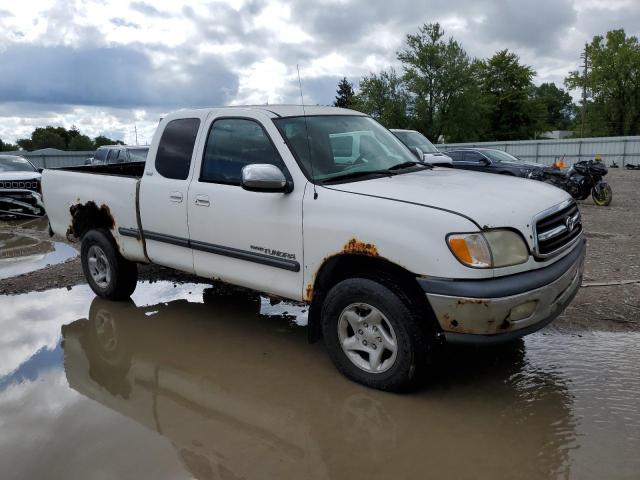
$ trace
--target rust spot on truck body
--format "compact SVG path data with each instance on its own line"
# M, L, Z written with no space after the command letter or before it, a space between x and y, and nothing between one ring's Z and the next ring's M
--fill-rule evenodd
M79 203L75 204L70 207L71 223L68 228L66 234L67 239L80 239L88 231L94 228L105 228L111 231L115 226L115 221L108 206L103 203L99 208L94 201L89 201L84 204Z
M309 283L306 288L305 292L305 296L304 300L308 302L311 302L313 297L313 284L311 283Z
M342 253L355 254L368 255L366 256L378 257L379 255L378 251L376 246L372 244L360 241L354 237L343 247Z

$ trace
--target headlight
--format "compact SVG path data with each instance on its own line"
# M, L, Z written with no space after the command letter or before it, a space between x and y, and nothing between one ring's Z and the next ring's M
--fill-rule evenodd
M525 263L529 257L529 252L526 244L520 235L510 230L492 230L484 232L447 235L447 242L451 251L458 260L468 266L476 268L492 268L503 267Z

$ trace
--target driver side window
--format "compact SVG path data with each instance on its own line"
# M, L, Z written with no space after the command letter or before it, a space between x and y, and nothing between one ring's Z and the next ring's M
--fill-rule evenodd
M469 151L465 152L464 153L464 161L472 163L480 163L485 157L481 154L477 152Z
M200 176L200 182L218 183L238 186L241 184L242 168L246 165L259 163L264 164L272 164L280 168L287 175L284 163L263 128L257 121L239 118L227 118L214 121L210 129L206 143Z

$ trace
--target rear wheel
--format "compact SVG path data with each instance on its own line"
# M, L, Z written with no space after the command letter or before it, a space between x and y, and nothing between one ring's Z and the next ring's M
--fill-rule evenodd
M397 289L390 285L383 285L375 281L363 278L351 278L338 283L328 292L322 311L322 321L323 335L328 352L336 367L346 376L352 380L377 389L392 391L402 391L417 385L430 352L430 343L421 319L408 299Z
M608 206L611 204L613 195L610 185L606 184L605 186L599 189L599 193L595 188L592 191L592 196L594 203L598 206Z
M136 264L127 260L120 254L110 233L102 229L89 231L83 238L81 248L81 262L85 276L91 288L98 296L111 300L123 300L128 299L136 287L138 273Z

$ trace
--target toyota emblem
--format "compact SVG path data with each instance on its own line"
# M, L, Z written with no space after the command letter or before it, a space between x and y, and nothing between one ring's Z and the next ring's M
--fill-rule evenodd
M574 218L570 216L568 216L565 221L565 224L569 232L572 232L575 226L574 222Z

